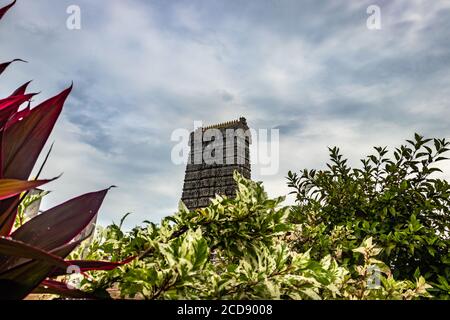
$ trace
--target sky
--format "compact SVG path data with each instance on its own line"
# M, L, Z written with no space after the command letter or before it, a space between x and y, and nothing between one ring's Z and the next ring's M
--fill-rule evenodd
M329 146L339 146L352 165L358 165L359 159L373 152L372 146L398 146L418 132L428 137L450 138L450 2L410 0L386 1L325 1L251 0L247 1L89 0L18 0L16 5L0 23L0 60L5 61L19 57L29 62L13 64L0 78L0 96L6 96L22 83L33 80L29 90L41 92L34 102L39 103L74 83L74 87L49 142L56 142L43 174L46 178L64 173L58 180L46 186L51 192L41 206L45 209L81 194L115 185L106 198L99 215L99 223L105 225L118 221L126 212L132 212L124 224L127 229L146 220L157 222L176 211L182 190L185 166L173 164L170 153L176 142L171 141L172 131L181 128L192 130L196 120L209 124L245 117L253 129L279 129L279 169L272 175L262 175L258 163L252 167L252 178L263 182L270 196L286 195L289 191L286 185L286 172L325 167ZM66 25L69 5L77 5L81 11L81 30L71 30ZM378 5L381 13L381 30L370 30L365 23L370 15L366 10L371 5ZM445 163L443 178L450 178L450 165ZM10 1L0 0L1 7Z

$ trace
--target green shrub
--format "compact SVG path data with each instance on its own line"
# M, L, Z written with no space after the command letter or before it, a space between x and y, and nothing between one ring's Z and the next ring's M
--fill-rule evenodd
M88 251L87 259L110 259L115 262L131 257L136 259L109 272L102 271L91 273L92 279L83 281L83 289L92 293L108 295L108 289L116 288L122 298L159 299L410 299L429 295L424 278L418 276L412 281L395 281L387 265L375 258L380 251L368 237L356 250L355 255L361 255L361 263L353 266L354 270L340 264L328 254L316 260L311 257L312 250L299 251L290 239L298 226L288 221L290 208L281 206L283 198L269 199L261 184L247 180L235 172L238 191L235 199L217 196L207 208L189 211L182 203L178 212L173 216L163 219L160 225L148 223L127 233L122 232L120 226L114 224L101 231L87 249L80 247L78 255ZM379 286L369 287L368 283L374 275L370 270L376 266L381 273L375 275L380 281Z
M290 187L294 188L297 204L292 210L290 219L299 226L292 237L297 249L302 250L311 249L312 257L317 258L329 254L345 265L350 266L358 262L360 257L355 255L353 251L364 238L372 237L383 249L378 258L388 265L396 279L413 279L419 272L434 286L433 293L442 298L449 298L450 288L446 280L450 278L450 241L449 237L450 197L450 187L447 181L435 177L435 172L442 171L435 165L446 159L443 154L448 151L449 142L444 139L426 139L416 133L414 141L407 140L408 144L395 149L393 156L389 158L387 148L375 148L376 153L362 160L362 168L351 168L336 147L330 149L331 162L325 170L305 170L299 175L289 172L288 177Z

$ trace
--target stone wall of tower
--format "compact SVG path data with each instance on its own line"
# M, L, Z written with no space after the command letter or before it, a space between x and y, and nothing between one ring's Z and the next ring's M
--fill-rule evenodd
M190 155L186 170L182 196L182 200L187 207L191 210L207 206L212 198L217 194L229 197L234 197L236 193L236 184L233 178L234 171L237 171L247 178L251 179L250 154L249 148L251 141L251 137L248 133L248 127L245 118L241 118L238 120L198 129L191 133L190 144ZM209 134L213 133L220 131L222 137L221 141L212 139Z

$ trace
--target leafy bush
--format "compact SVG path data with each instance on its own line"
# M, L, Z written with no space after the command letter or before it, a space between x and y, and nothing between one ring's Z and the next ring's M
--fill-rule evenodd
M289 238L298 226L288 221L290 208L281 206L284 197L269 199L261 184L247 180L235 172L235 179L238 186L237 196L233 199L217 196L207 208L189 212L182 203L178 212L173 216L163 219L160 225L147 222L145 226L137 227L127 233L122 232L120 226L113 224L100 232L88 248L80 248L73 258L86 254L89 259L109 259L119 261L136 256L134 260L111 271L90 273L91 279L83 280L83 290L103 296L116 291L115 297L149 299L376 299L410 299L429 295L426 290L429 286L421 276L413 281L395 281L387 265L375 258L380 251L368 237L354 252L362 257L361 264L355 265L356 273L341 265L328 254L319 260L312 259L310 251L298 251ZM368 289L368 283L375 275L380 284ZM375 274L370 270L375 266L381 273Z
M450 290L446 279L450 279L450 241L449 237L450 199L450 187L447 181L435 177L435 172L442 171L435 165L446 158L442 155L448 151L449 143L443 139L428 139L416 134L414 141L407 140L407 144L396 148L391 159L386 148L375 147L376 153L362 160L362 168L351 168L341 154L338 148L330 148L331 163L327 164L327 170L305 170L299 175L289 172L288 176L289 186L295 189L297 204L292 210L290 219L300 226L293 237L297 249L304 250L311 248L311 255L316 258L329 253L345 265L356 264L360 258L352 252L364 238L372 237L383 249L378 258L390 267L396 279L411 279L420 273L434 286L433 293L444 298L449 298Z

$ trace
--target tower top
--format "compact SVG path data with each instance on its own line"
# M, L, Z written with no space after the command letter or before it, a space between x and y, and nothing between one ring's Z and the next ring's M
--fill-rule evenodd
M210 129L215 129L230 128L243 126L241 127L248 129L247 122L245 117L241 117L238 119L234 120L207 126L198 128L197 130L202 129L202 131L204 131Z

